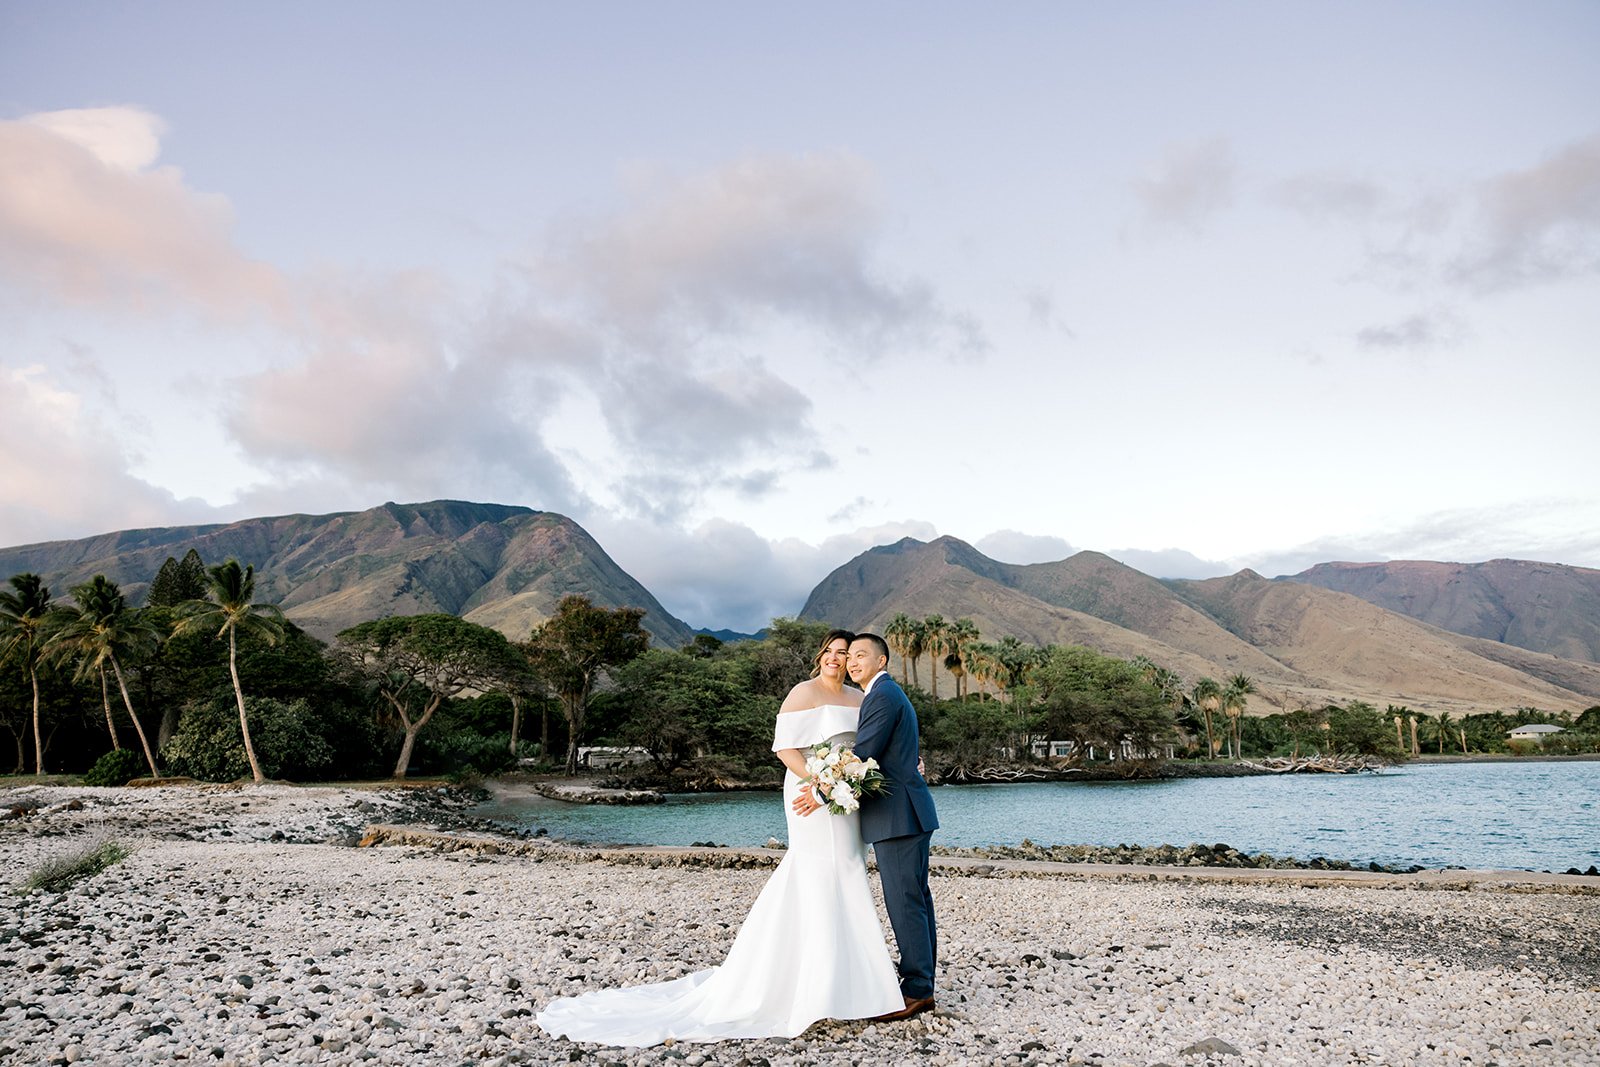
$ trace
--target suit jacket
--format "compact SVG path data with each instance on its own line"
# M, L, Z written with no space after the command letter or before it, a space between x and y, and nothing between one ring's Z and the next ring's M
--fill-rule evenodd
M886 780L887 795L863 798L860 810L860 826L863 838L867 842L931 832L939 827L932 795L917 768L919 757L919 729L915 710L899 685L887 673L875 683L861 705L854 750L862 759L875 758Z

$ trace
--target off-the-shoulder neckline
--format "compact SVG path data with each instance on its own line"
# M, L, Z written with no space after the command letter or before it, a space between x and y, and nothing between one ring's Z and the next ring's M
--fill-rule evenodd
M860 705L838 704L825 704L814 706L809 708L795 709L780 713L787 715L793 715L832 708L836 708L851 711L860 711Z

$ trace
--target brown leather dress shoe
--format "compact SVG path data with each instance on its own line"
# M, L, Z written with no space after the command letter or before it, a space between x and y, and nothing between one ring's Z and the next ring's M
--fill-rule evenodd
M904 995L904 1007L899 1010L884 1014L874 1018L872 1022L889 1022L906 1020L924 1012L931 1010L935 1007L935 1001L933 996L922 998L912 998Z

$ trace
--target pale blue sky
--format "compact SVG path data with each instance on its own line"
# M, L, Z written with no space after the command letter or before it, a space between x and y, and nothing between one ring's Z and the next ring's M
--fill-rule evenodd
M1531 557L1600 567L1594 404L1600 369L1600 4L597 4L35 4L0 1L0 382L15 413L0 431L0 544L73 537L124 527L456 496L570 513L691 624L749 628L798 606L821 575L874 542L950 533L1020 563L1098 548L1159 575L1294 571L1322 559Z

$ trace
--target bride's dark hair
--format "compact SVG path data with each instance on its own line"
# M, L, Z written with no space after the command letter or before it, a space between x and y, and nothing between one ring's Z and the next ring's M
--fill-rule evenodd
M823 655L834 641L843 638L848 646L854 640L855 636L852 632L841 629L833 629L828 632L821 642L817 652L813 658L813 669L810 676L814 679L820 675L820 662Z

